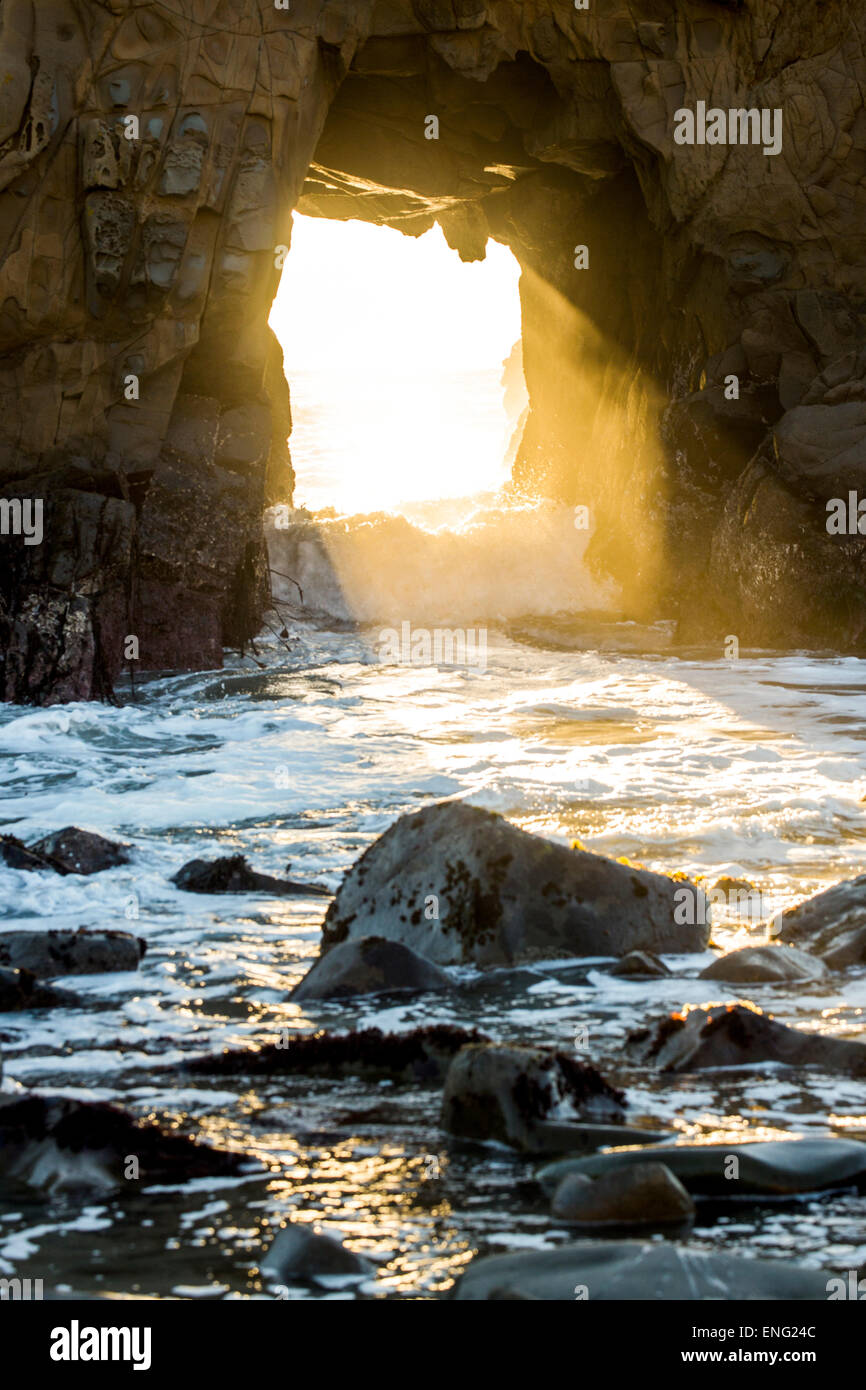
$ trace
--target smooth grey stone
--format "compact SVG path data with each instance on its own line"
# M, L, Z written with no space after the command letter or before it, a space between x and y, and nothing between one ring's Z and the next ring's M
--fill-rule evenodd
M311 1226L297 1222L289 1222L281 1228L262 1262L262 1272L271 1279L283 1280L300 1279L305 1281L325 1276L351 1276L366 1277L375 1273L375 1266L369 1261L346 1248L342 1243L331 1236L314 1230Z
M318 958L289 996L299 1002L310 1000L338 1000L361 995L408 991L415 992L451 990L455 983L441 968L425 960L410 948L398 942L379 937L367 937L339 944Z
M573 1302L582 1295L590 1302L624 1300L670 1301L721 1300L826 1300L828 1275L825 1271L801 1268L791 1262L755 1260L691 1249L670 1241L648 1243L607 1240L603 1242L582 1242L540 1252L524 1251L474 1260L458 1283L454 1297L462 1301L478 1301L502 1296Z
M563 1159L543 1167L537 1175L545 1191L552 1194L565 1176L574 1173L593 1178L651 1161L663 1162L691 1194L713 1196L783 1196L820 1191L841 1186L854 1186L866 1190L866 1143L832 1137L820 1137L747 1143L669 1144L607 1152L586 1157Z
M683 1185L662 1161L646 1161L604 1173L593 1180L583 1173L567 1173L555 1191L552 1202L552 1213L557 1219L586 1227L613 1226L619 1228L645 1226L683 1225L695 1216L694 1203Z
M715 979L741 983L783 983L814 980L828 977L829 971L823 961L817 957L794 947L762 945L753 947L745 947L727 954L714 961L699 974L699 979Z

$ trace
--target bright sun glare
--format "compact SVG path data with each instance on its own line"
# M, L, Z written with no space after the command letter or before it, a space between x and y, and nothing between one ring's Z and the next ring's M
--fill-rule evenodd
M293 427L291 446L297 476L296 503L314 508L333 506L346 511L393 509L428 499L456 498L499 487L507 478L506 449L516 420L503 404L502 367L520 336L519 267L510 250L490 240L485 261L466 264L448 247L438 226L418 239L358 221L336 222L295 215L292 245L269 321L283 347L292 396Z

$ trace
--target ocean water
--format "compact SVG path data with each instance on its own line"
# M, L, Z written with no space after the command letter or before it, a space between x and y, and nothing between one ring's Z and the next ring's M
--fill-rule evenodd
M534 1164L493 1148L483 1156L448 1143L439 1129L437 1092L340 1080L185 1076L177 1064L223 1047L273 1042L280 1031L454 1021L501 1038L573 1046L576 1029L589 1026L592 1062L627 1091L631 1122L672 1126L684 1135L735 1138L825 1132L866 1139L863 1085L837 1076L768 1069L655 1079L624 1061L626 1032L683 1005L739 996L696 977L713 955L670 957L671 978L636 983L608 976L598 961L549 962L516 972L458 972L470 987L451 998L301 1008L286 996L317 954L323 900L184 895L168 880L188 858L243 851L258 869L336 888L345 869L396 817L441 797L463 798L498 811L530 831L662 870L750 879L770 914L863 869L866 777L866 663L846 656L676 650L670 625L641 628L616 619L616 595L588 574L570 512L555 506L508 506L490 491L433 503L411 496L397 512L274 510L268 521L276 607L252 654L227 654L225 670L140 680L118 708L79 704L47 709L0 708L3 829L27 839L74 822L130 843L133 863L90 878L38 876L0 866L0 928L115 927L136 931L148 944L140 972L69 979L93 1007L0 1016L5 1083L112 1101L260 1159L266 1168L238 1179L88 1197L34 1192L0 1197L0 1271L87 1296L103 1293L227 1299L275 1297L258 1266L275 1227L289 1216L335 1231L377 1263L377 1275L359 1287L288 1288L279 1297L435 1297L446 1293L475 1252L542 1247L569 1239L530 1180ZM701 1207L692 1244L846 1270L866 1262L865 1198L838 1193L796 1202ZM744 987L740 996L809 1031L866 1040L866 972L854 970L820 985ZM404 622L485 630L484 667L418 666L382 661L381 632ZM714 913L714 941L727 948L751 940L757 924L734 909ZM328 485L310 455L306 504Z

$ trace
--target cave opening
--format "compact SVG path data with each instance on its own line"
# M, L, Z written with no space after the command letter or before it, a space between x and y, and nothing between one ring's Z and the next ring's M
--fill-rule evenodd
M291 437L294 489L293 505L317 512L328 509L343 513L398 512L431 526L456 524L478 497L494 495L508 482L528 403L522 365L520 267L509 247L488 240L485 258L466 263L449 247L438 224L417 237L361 220L295 215L291 243L269 323L280 343L291 397Z

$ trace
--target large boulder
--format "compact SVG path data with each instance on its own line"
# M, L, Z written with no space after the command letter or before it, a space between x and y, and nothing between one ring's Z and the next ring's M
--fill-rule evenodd
M721 980L740 983L791 983L816 980L830 976L828 968L818 957L792 947L764 945L744 948L722 955L699 973L698 978Z
M861 1043L804 1032L781 1023L753 1007L738 1003L687 1008L682 1013L670 1015L653 1028L638 1029L627 1037L626 1050L637 1061L656 1065L666 1072L684 1072L709 1068L753 1065L760 1062L770 1062L793 1066L814 1066L855 1076L866 1075L866 1046Z
M136 970L146 950L145 942L132 934L115 930L95 931L81 928L77 930L17 931L0 933L0 965L32 971L36 976L59 976Z
M349 869L324 921L322 951L347 940L372 935L403 941L427 959L443 965L471 961L481 965L502 965L531 959L579 956L620 956L637 949L665 952L699 951L706 948L709 931L695 886L580 850L570 850L521 830L491 812L459 802L443 802L398 819Z
M575 1174L588 1179L599 1179L653 1162L663 1162L688 1191L696 1195L750 1197L789 1196L853 1186L866 1191L866 1143L824 1136L738 1143L667 1143L649 1148L629 1148L584 1157L563 1159L546 1165L538 1174L543 1189L553 1196L566 1176Z
M866 963L866 874L853 879L841 882L781 914L771 924L772 933L783 943L805 944L833 970Z
M453 981L441 968L424 959L402 943L379 937L367 937L341 943L316 961L289 996L296 1002L315 1000L340 1000L361 995L449 990L453 988Z
M628 1300L674 1301L713 1300L824 1300L827 1296L827 1276L824 1272L802 1268L788 1261L762 1261L691 1249L668 1242L610 1241L583 1242L543 1251L524 1251L474 1260L460 1280L453 1296L462 1301L509 1297L575 1302L575 1298L587 1298L590 1302Z
M579 1121L613 1125L622 1118L625 1106L624 1095L609 1084L595 1068L551 1049L491 1043L466 1046L456 1055L446 1075L442 1105L442 1127L455 1137L478 1141L497 1141L528 1152L547 1152L582 1146L571 1130L579 1131ZM616 1142L611 1137L600 1142Z
M619 1228L681 1226L691 1220L695 1213L694 1203L680 1181L662 1161L647 1161L606 1172L594 1180L575 1172L566 1174L554 1193L551 1210L554 1217L567 1223L591 1229L602 1227Z

